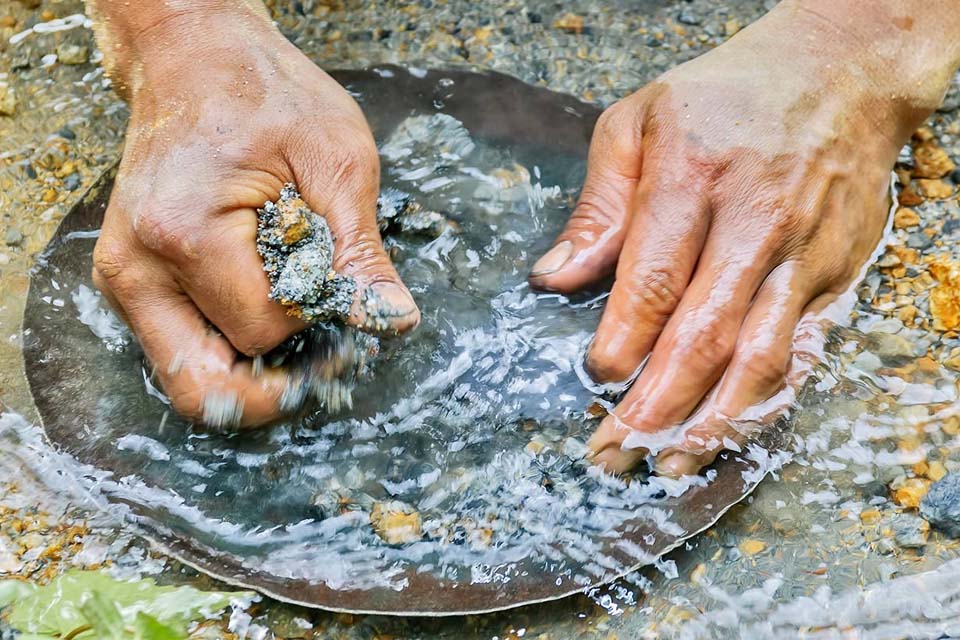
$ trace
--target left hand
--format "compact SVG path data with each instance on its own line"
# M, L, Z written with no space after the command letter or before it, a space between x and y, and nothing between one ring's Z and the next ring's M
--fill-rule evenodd
M726 44L661 76L658 80L608 109L598 121L591 146L586 180L577 207L554 247L535 265L529 281L538 288L567 293L575 291L615 271L615 283L585 364L593 377L603 382L627 380L649 356L640 376L589 441L595 460L614 473L630 470L649 452L657 454L656 471L671 476L696 473L732 441L743 443L748 435L735 428L737 416L781 390L789 368L794 331L803 316L818 310L847 289L879 242L887 215L890 172L900 147L923 116L922 110L897 101L896 82L880 64L854 64L855 51L789 50L790 43L822 42L795 35L809 17L781 14L756 24ZM640 432L639 449L620 448L629 433ZM663 430L684 424L676 439L662 444Z

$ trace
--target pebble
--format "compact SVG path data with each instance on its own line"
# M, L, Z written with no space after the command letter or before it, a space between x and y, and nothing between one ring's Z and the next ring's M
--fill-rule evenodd
M929 480L918 478L907 478L901 482L892 484L894 502L905 508L912 509L916 509L926 494L930 484Z
M906 244L908 247L921 250L928 248L933 245L933 240L927 234L920 232L914 232L909 235Z
M747 556L753 556L763 551L766 547L766 543L763 540L749 539L741 542L738 546L742 553Z
M22 232L15 228L11 227L5 232L4 241L7 246L15 247L20 245L24 238Z
M954 192L954 187L940 179L918 179L916 182L919 193L929 199L940 200L948 198L952 196Z
M12 116L16 113L16 109L18 104L18 98L15 89L11 86L0 86L0 115L7 116Z
M904 229L915 226L920 225L920 217L914 210L906 207L900 207L896 212L894 216L894 227L898 229Z
M81 178L80 173L74 172L64 178L63 182L64 188L70 191L73 191L79 188L81 184Z
M930 524L946 533L952 537L960 537L960 473L951 472L937 482L932 485L920 504L920 513Z
M86 46L82 46L74 44L64 43L57 48L57 57L62 64L69 65L78 65L86 63L89 58L89 50Z
M693 26L699 25L701 22L700 18L688 9L684 9L678 14L677 19L680 23Z
M926 544L930 526L928 522L922 518L913 514L901 513L897 513L892 518L890 524L896 544L903 548L923 548Z

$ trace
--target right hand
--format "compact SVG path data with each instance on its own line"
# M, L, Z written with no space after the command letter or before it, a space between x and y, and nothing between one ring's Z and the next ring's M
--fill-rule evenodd
M94 255L93 281L136 334L162 387L178 413L202 421L208 402L233 399L243 408L239 426L254 426L277 419L289 376L281 370L266 370L255 376L249 357L267 352L306 326L268 298L270 285L256 250L257 207L277 198L283 183L294 182L311 209L326 217L336 240L335 270L355 278L359 289L348 323L364 329L379 328L367 316L370 298L377 300L392 333L412 329L419 321L419 311L384 251L375 221L375 205L379 187L379 162L374 140L360 108L344 89L309 60L266 21L221 14L214 25L226 38L207 32L186 18L167 21L139 40L140 64L128 75L127 91L131 112L123 158Z

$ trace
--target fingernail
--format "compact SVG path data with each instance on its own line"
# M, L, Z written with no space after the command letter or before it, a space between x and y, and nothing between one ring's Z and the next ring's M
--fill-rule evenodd
M362 305L364 316L363 327L375 331L384 331L390 328L398 332L412 328L419 323L419 310L409 291L404 287L394 282L387 281L372 284L364 290Z
M573 246L572 242L564 240L556 245L536 262L531 271L531 276L539 276L551 274L557 271L567 263L573 252Z
M677 452L662 455L657 458L654 465L656 474L662 476L668 477L676 479L686 475L693 475L699 472L700 466L695 456L687 453Z

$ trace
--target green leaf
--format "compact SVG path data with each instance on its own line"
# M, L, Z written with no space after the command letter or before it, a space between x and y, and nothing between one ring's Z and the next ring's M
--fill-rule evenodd
M187 636L186 631L180 631L169 626L164 625L151 616L140 611L137 615L134 626L135 640L186 640Z
M250 592L205 592L189 587L158 586L151 580L117 581L104 572L75 570L60 576L47 585L42 587L14 580L0 581L0 606L9 605L4 611L7 622L27 636L62 638L80 628L94 625L86 614L92 612L94 616L104 613L97 604L91 604L84 611L84 604L95 597L113 604L126 628L136 628L138 614L145 614L161 625L174 630L185 629L192 622L208 619L228 606L232 600L249 600L255 596ZM101 640L104 636L91 629L75 635L73 640ZM100 596L91 596L96 591Z
M116 604L98 591L93 591L80 607L81 611L100 640L123 640L124 630L124 621Z

